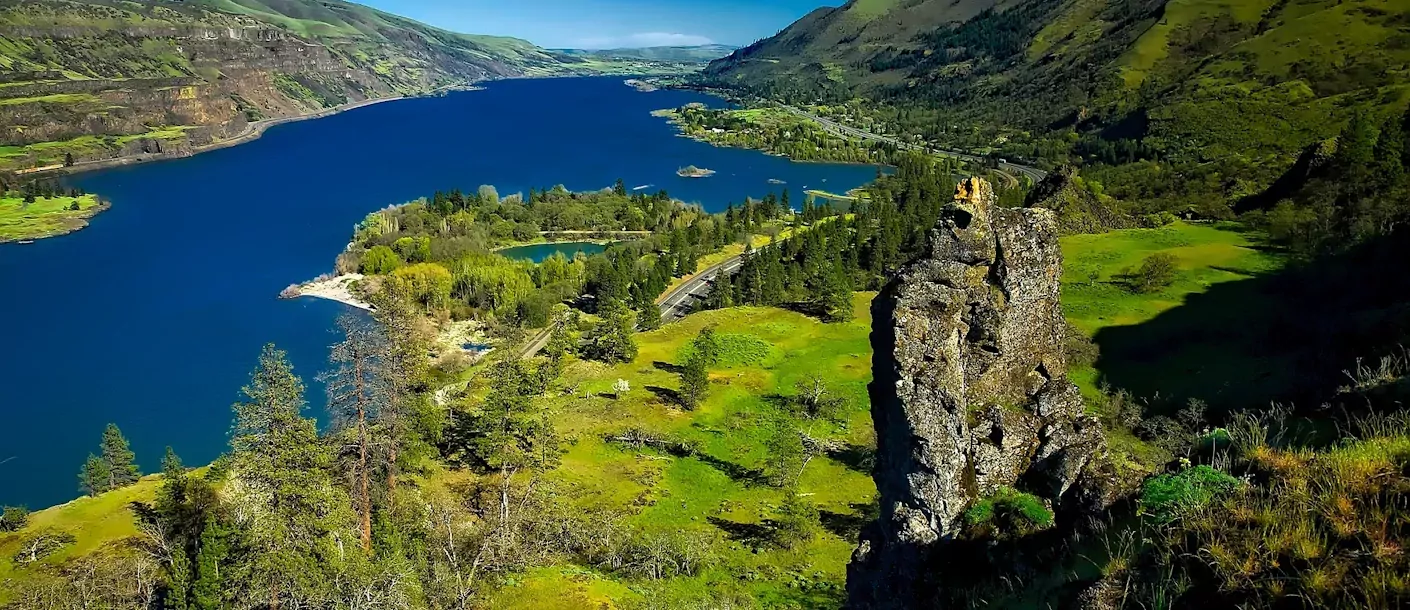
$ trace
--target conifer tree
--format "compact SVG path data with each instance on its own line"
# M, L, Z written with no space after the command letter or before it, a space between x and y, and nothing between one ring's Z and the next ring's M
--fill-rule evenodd
M219 610L224 607L224 599L225 583L222 569L228 560L230 549L229 537L231 533L230 528L215 517L207 521L200 535L190 596L190 606L195 610Z
M110 489L111 474L107 462L95 455L90 453L79 475L81 491L90 496L95 496Z
M237 514L243 515L244 540L249 548L249 584L267 593L271 610L281 607L284 599L300 592L290 590L303 587L326 566L329 558L320 556L330 532L341 526L346 497L340 498L328 472L333 458L318 436L315 422L300 415L305 407L303 383L293 371L285 353L271 345L265 346L249 383L242 390L247 400L234 404L236 419L232 432L232 478L238 481Z
M375 448L374 430L393 401L393 382L385 368L391 357L389 342L382 329L359 319L351 314L345 314L336 321L346 338L331 348L329 360L334 368L324 375L333 436L347 440L339 444L349 448L351 454L346 461L349 478L354 481L353 500L359 519L360 541L365 552L371 552L372 532L372 498L371 485Z
M130 450L129 443L115 424L109 423L105 430L101 445L101 457L107 464L109 472L109 489L114 489L126 486L136 482L140 477L140 470L134 462L134 453Z

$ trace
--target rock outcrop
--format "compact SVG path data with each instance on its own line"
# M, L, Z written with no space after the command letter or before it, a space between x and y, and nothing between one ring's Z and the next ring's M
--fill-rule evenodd
M1106 202L1083 186L1075 168L1071 166L1062 166L1049 173L1042 181L1037 184L1027 198L1026 207L1044 208L1054 211L1058 232L1064 235L1102 233L1111 230L1131 228L1138 226L1133 217L1117 209L1115 202Z
M874 475L880 495L880 519L865 530L848 572L849 606L855 608L922 608L936 605L928 591L931 558L963 529L962 514L973 502L1008 486L1033 494L1055 506L1084 498L1077 486L1102 443L1099 423L1084 414L1080 391L1067 380L1063 349L1065 327L1060 308L1061 257L1055 215L1050 209L998 209L990 184L973 177L960 185L954 203L931 233L928 255L906 268L874 303L872 408L879 452Z

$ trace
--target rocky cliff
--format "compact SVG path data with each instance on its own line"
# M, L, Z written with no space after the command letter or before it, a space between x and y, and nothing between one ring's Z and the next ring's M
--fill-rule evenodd
M848 572L849 600L852 608L918 608L934 606L934 558L964 530L963 515L975 502L1009 489L1033 495L1052 509L1098 501L1083 483L1103 442L1099 424L1084 414L1080 391L1067 378L1063 352L1064 324L1060 308L1061 255L1055 214L1048 209L998 209L990 184L974 177L960 184L954 203L931 233L928 255L905 269L874 302L874 381L870 390L879 453L874 474L880 497L880 518L865 530Z

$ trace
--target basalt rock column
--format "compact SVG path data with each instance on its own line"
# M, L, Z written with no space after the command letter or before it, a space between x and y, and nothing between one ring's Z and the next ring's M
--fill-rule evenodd
M849 569L849 605L855 608L926 608L935 605L927 590L929 558L960 530L962 513L973 501L1011 485L1059 504L1078 480L1101 441L1098 424L1083 415L1080 392L1067 380L1063 354L1064 324L1060 307L1061 256L1054 214L1046 209L998 209L990 184L974 177L959 186L954 203L931 233L927 255L907 267L874 302L872 412L877 433L878 453L874 475L880 495L880 519L866 529Z

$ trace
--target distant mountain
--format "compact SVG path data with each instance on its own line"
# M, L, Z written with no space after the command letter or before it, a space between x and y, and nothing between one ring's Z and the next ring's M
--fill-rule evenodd
M716 44L696 46L675 46L598 50L564 49L555 50L571 56L607 59L635 60L682 63L706 63L726 56L735 51L738 47Z
M305 115L349 102L423 93L491 78L600 71L604 66L545 50L520 39L454 33L360 5L331 0L0 0L0 165L12 169L52 163L71 153L77 161L154 153L172 153L242 134L251 120Z
M709 82L799 102L842 101L857 95L892 106L891 119L939 140L1016 156L1121 164L1145 158L1192 170L1185 177L1213 183L1210 191L1230 198L1272 181L1305 147L1337 134L1353 112L1364 110L1383 115L1404 108L1410 88L1410 0L873 0L852 0L842 7L818 9L775 35L712 63L703 74Z

